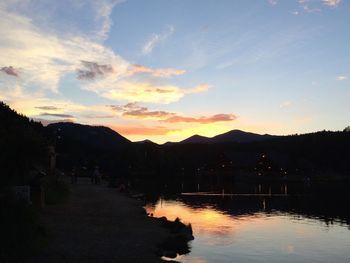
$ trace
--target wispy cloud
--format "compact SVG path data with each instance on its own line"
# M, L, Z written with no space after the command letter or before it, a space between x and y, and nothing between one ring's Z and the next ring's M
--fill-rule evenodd
M301 9L305 12L310 13L316 13L321 11L321 9L320 5L322 5L322 3L327 6L334 7L335 7L339 4L341 0L296 0L296 1ZM275 6L278 4L278 0L267 0L267 1L271 6ZM294 10L296 11L291 11L290 13L294 15L299 15L300 13L301 12Z
M187 94L193 94L205 92L209 90L210 86L209 84L203 83L204 84L200 84L194 87L194 88L188 89L184 92Z
M108 34L113 23L110 17L112 12L115 5L126 1L124 0L111 0L107 1L95 1L93 2L95 7L96 13L95 18L95 22L100 24L100 28L101 29L97 30L96 35L97 39L99 39L104 40L108 38Z
M341 1L342 0L322 0L323 4L331 7L335 7L339 5Z
M302 10L307 13L316 13L321 11L322 10L318 7L318 3L313 3L312 1L308 0L298 0L299 5Z
M143 46L142 50L142 54L146 55L150 54L155 47L156 45L165 40L170 36L172 35L175 29L174 26L171 25L167 27L167 28L164 32L157 34L152 34L151 36L146 42Z
M278 0L268 0L268 3L273 6L277 4L278 2Z
M341 81L346 80L348 77L344 75L340 75L336 77L336 80Z
M170 77L185 74L186 71L185 70L170 68L153 69L142 65L136 64L135 64L130 67L129 72L131 74L144 73L149 74L155 77Z
M286 108L291 106L293 104L289 101L285 101L280 104L280 108Z
M55 111L60 110L63 108L59 108L55 106L36 106L35 108L37 109L49 111Z
M301 9L308 13L314 13L321 12L322 5L325 6L333 8L337 7L340 4L341 0L298 0L298 3Z
M40 116L47 116L52 117L67 118L74 118L74 116L69 114L63 114L55 113L51 113L43 112L45 113L41 113Z

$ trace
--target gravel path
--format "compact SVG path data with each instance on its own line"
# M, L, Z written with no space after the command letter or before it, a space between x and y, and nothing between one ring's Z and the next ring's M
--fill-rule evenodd
M87 179L80 178L78 184L72 187L71 196L67 203L57 206L52 206L45 208L41 219L46 227L49 235L49 245L41 254L34 258L31 262L35 263L48 262L52 263L57 262L82 262L86 263L91 262L120 262L124 263L131 262L163 262L156 254L157 245L166 237L166 230L159 225L155 220L146 216L141 207L139 201L128 198L120 194L114 189L108 188L103 185L91 185Z

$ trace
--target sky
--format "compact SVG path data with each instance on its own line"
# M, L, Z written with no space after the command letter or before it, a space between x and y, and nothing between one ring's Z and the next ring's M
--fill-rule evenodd
M67 121L92 125L108 126L132 141L148 139L159 143L182 140L194 134L210 137L233 129L237 129L264 134L289 134L313 132L320 130L342 130L350 124L350 0L344 0L179 0L63 0L59 1L41 0L0 0L0 99L19 112L44 123Z

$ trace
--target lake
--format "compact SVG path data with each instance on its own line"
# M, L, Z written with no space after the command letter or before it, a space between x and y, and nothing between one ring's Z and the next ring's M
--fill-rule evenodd
M315 204L315 200L307 200L285 196L255 196L209 195L205 194L181 195L169 198L161 198L146 205L146 211L156 217L165 216L172 221L178 216L183 222L192 224L195 239L190 242L191 252L186 255L179 255L175 260L181 262L201 263L210 262L218 263L241 262L350 262L350 234L348 217L337 216L337 209L322 209L322 203ZM322 211L333 211L331 215Z

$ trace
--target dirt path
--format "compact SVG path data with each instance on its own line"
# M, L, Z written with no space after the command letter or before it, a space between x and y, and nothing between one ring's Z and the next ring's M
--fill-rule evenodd
M63 205L47 207L43 213L42 218L43 223L46 225L49 237L49 246L39 255L30 262L67 262L71 263L76 262L114 262L162 262L155 253L157 244L165 238L167 231L151 218L146 217L138 201L123 196L114 189L110 189L103 185L91 185L87 179L79 179L78 185L73 186L69 202Z

